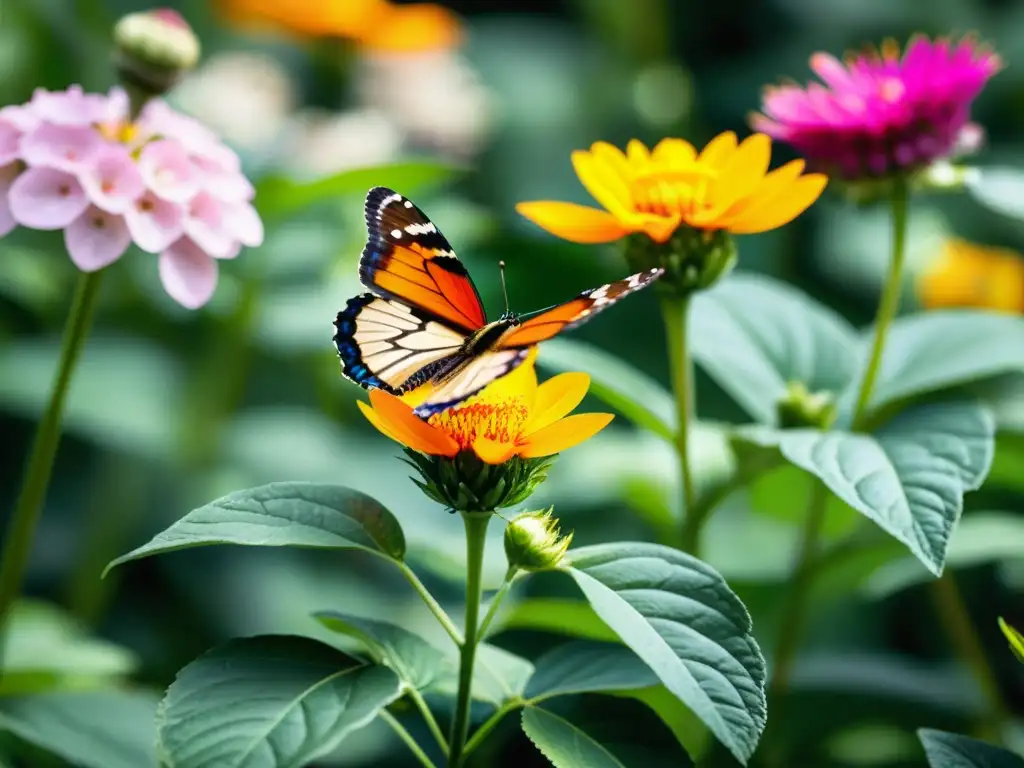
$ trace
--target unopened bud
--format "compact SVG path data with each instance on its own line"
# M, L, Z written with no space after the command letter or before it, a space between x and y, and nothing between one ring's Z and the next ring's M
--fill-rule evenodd
M120 19L114 29L115 54L114 59L120 78L133 100L134 108L137 95L141 102L164 94L176 84L185 72L195 67L199 59L200 47L198 39L186 21L175 11L168 9L158 9L128 14Z
M572 540L572 534L561 536L558 522L550 509L546 511L538 511L522 513L511 520L505 530L504 544L509 566L526 571L539 571L555 569L560 565Z
M803 428L810 427L824 430L830 427L836 418L837 410L833 395L828 392L810 392L802 382L792 381L787 386L786 393L776 403L779 425L783 428Z

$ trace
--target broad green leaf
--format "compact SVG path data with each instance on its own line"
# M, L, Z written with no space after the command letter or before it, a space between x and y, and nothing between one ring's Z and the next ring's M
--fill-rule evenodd
M194 547L218 544L279 547L284 546L364 550L393 559L401 559L405 552L405 540L399 523L389 511L369 496L345 487L309 483L279 482L235 492L194 510L144 545L112 561L106 570L127 562L154 555Z
M672 733L678 742L695 761L702 757L713 744L712 738L708 730L700 721L693 711L672 694L663 684L652 687L610 693L635 699L651 709Z
M616 641L618 637L597 615L589 603L573 599L536 597L520 601L499 615L499 619L491 628L489 634L494 635L508 630L525 629L555 633L597 641Z
M16 603L10 615L4 652L4 672L0 682L0 693L7 694L32 692L51 687L70 688L92 687L109 684L111 679L126 676L137 666L138 660L132 652L102 639L91 637L72 617L53 605L35 600L21 600Z
M486 703L496 708L522 697L523 692L534 670L534 665L528 660L504 649L487 643L481 643L477 649L471 693L474 700ZM455 697L458 686L458 672L456 659L452 658L447 666L447 673L437 677L430 687L429 692L450 698Z
M777 447L785 458L819 477L837 496L908 547L932 573L941 576L949 538L963 508L963 493L979 488L989 468L994 448L994 425L989 411L975 404L949 402L910 408L871 434L855 434L838 430L829 432L806 429L778 430L756 427L740 430L741 437L759 445Z
M790 464L783 463L756 478L750 485L750 499L754 510L761 515L802 527L808 504L812 496L814 479L801 469ZM853 531L862 518L850 507L835 497L830 497L821 533L822 540L833 540L842 538Z
M620 644L574 641L559 645L539 658L535 663L535 669L525 689L524 697L536 703L555 696L581 693L638 689L658 685L660 681L651 669L630 649Z
M404 682L416 689L423 689L432 684L439 676L448 672L448 659L443 652L408 630L390 623L332 611L316 613L315 618L328 629L355 638L365 645L376 663L392 668Z
M1024 768L1024 759L1014 753L979 740L962 735L935 730L922 728L917 731L931 768Z
M153 722L157 707L157 696L148 693L110 690L98 691L54 691L25 695L0 697L0 730L12 733L22 740L84 768L148 768L157 764L154 746L155 738Z
M785 393L787 382L801 381L812 391L840 391L851 381L856 359L856 335L852 327L837 314L790 285L761 275L736 273L710 290L699 294L693 298L688 342L694 359L722 388L759 423L776 424L776 403Z
M1024 221L1024 171L1011 167L997 167L979 168L975 167L965 177L967 191L979 204L1001 215Z
M558 338L548 341L542 346L538 360L540 365L558 372L583 371L591 377L590 393L620 412L636 424L649 430L667 440L672 441L677 421L673 396L660 384L632 366L595 346L575 340Z
M921 313L897 319L889 331L871 403L873 408L925 394L937 392L1007 374L1024 372L1024 317L989 311L957 309ZM865 335L861 342L862 353L866 355L870 342L870 335Z
M645 662L669 690L692 709L738 760L745 764L753 752L766 723L765 663L753 634L749 613L717 572L701 561L669 547L640 543L617 543L580 548L571 553L571 567L566 568L601 619Z
M1014 627L1010 625L1001 617L998 617L998 624L1010 645L1011 650L1020 661L1024 664L1024 635Z
M160 753L176 768L300 768L336 748L349 733L369 723L381 709L400 697L403 685L394 671L383 666L363 665L334 648L308 638L293 636L259 636L232 640L206 653L182 669L161 703L157 721Z
M521 721L524 732L549 762L556 768L627 768L613 754L592 738L566 720L546 710L535 707L528 707L523 711Z
M441 183L453 177L457 169L433 161L423 160L404 162L381 166L348 170L329 176L309 181L302 181L280 176L269 176L261 179L256 188L255 203L261 215L269 219L286 216L309 206L345 195L364 194L373 186L386 186L402 190L404 194L411 194L422 187Z

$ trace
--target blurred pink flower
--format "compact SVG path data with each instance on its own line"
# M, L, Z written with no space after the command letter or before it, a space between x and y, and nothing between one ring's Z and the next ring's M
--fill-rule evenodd
M912 38L901 59L897 43L888 40L880 51L848 57L845 64L827 53L815 53L809 64L825 85L811 82L805 89L793 83L766 88L763 98L763 114L755 114L751 121L753 128L792 145L818 170L850 180L881 176L924 166L954 154L962 143L961 132L974 130L969 122L971 105L989 79L1003 66L998 56L968 36L955 44L949 39L930 40L922 36Z
M149 102L135 123L128 120L128 97L118 88L107 94L87 94L74 85L65 92L37 91L26 105L0 108L0 237L19 225L42 230L63 229L66 248L73 263L84 271L95 271L117 260L133 241L141 250L159 255L160 278L169 295L185 307L197 308L211 299L218 277L217 259L235 258L243 246L254 247L263 242L263 225L251 202L255 189L242 172L238 156L199 122L176 112L159 99Z

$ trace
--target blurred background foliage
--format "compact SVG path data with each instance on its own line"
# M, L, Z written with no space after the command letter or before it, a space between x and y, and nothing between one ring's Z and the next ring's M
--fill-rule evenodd
M329 636L308 615L324 608L379 616L432 633L431 618L394 573L359 555L212 548L133 563L100 580L102 566L201 503L233 490L278 480L330 481L370 492L398 515L431 588L460 606L463 531L458 519L425 500L407 478L396 446L368 427L354 405L363 392L341 378L331 339L334 314L359 287L355 268L364 239L361 198L372 184L392 185L426 210L467 262L493 315L503 308L497 261L508 263L508 293L515 310L537 309L623 274L625 264L612 248L577 246L554 240L514 215L514 202L531 199L588 200L568 161L570 152L595 142L682 136L699 145L724 129L743 133L762 86L786 75L805 80L811 51L840 52L891 37L978 31L1010 64L981 95L973 115L989 134L982 162L1024 166L1024 3L1007 0L501 0L445 3L457 16L460 46L410 55L348 41L238 24L218 2L172 2L201 36L205 59L170 99L217 130L242 156L267 227L266 244L224 264L214 301L197 313L180 308L159 289L155 258L136 251L109 272L96 325L73 387L55 477L33 553L28 592L50 604L28 604L19 614L24 665L79 650L101 675L132 669L139 689L162 690L181 666L227 637L264 632ZM839 564L822 584L810 637L795 673L783 736L797 746L794 766L917 766L925 762L912 730L920 725L971 733L985 705L975 683L953 658L919 565L897 547L871 562ZM13 502L34 423L48 390L75 273L56 234L19 230L0 242L0 429L7 447L0 471L0 516ZM1009 710L1024 713L1024 678L997 627L997 615L1024 627L1024 384L1008 378L996 468L982 491L971 494L950 556ZM620 419L598 437L562 457L530 506L552 503L578 544L658 537L678 514L674 458L666 444ZM740 239L740 268L788 280L861 325L871 322L888 252L888 215L827 196L781 231ZM0 105L25 101L36 87L106 90L112 83L108 33L119 15L148 7L132 0L0 0ZM706 552L754 614L755 633L769 657L808 485L793 469L782 469L727 500L706 529ZM912 284L943 255L948 238L1024 250L1024 227L957 195L914 200L905 312L921 309ZM575 333L665 383L669 378L654 299L641 295ZM743 420L742 411L706 378L699 379L699 475L728 472L729 453L712 423ZM375 723L351 737L324 766L406 765L409 759L391 732ZM478 765L543 765L543 760L510 720L478 758ZM613 724L651 723L651 749L672 742L666 730L635 700L593 711L614 740ZM516 627L514 612L493 642L532 658L560 639ZM553 582L537 578L525 596L547 609L553 627L571 619ZM150 695L140 692L141 710L110 715L138 725L141 743L151 740ZM492 526L488 582L495 587L504 569L499 526ZM849 530L849 510L837 509L832 534ZM103 639L80 645L82 628ZM593 704L580 696L578 723ZM780 145L773 166L790 158ZM24 765L48 764L37 754Z

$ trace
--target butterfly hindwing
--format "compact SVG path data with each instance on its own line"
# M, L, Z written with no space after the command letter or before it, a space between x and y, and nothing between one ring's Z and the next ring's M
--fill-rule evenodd
M422 211L404 196L384 187L374 187L367 195L365 206L368 240L360 259L359 274L361 282L368 288L384 297L416 307L464 331L471 332L486 324L486 317L481 299L467 271L444 236Z
M623 279L580 293L577 297L527 319L504 334L499 343L500 348L520 348L530 346L551 338L566 330L577 327L626 296L647 286L663 274L663 269L657 268L635 274Z
M339 312L335 321L336 333L334 337L345 376L364 387L379 388L393 394L405 392L422 384L434 376L443 374L462 360L458 353L466 338L464 334L408 305L371 294L362 294L349 300L345 309Z
M417 415L424 418L465 401L495 380L509 373L523 362L529 353L529 348L482 352L475 356L466 358L446 376L438 376L440 380L427 396L414 410Z

